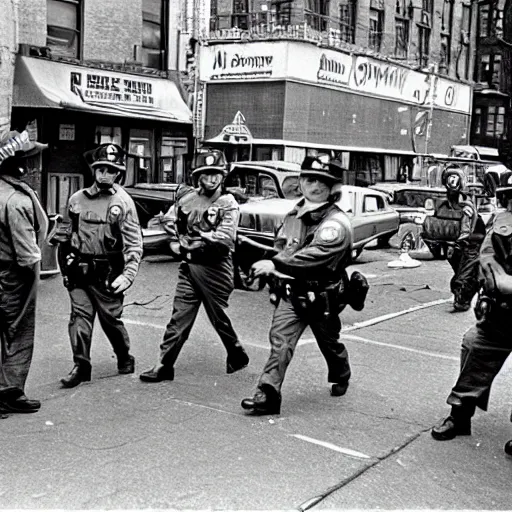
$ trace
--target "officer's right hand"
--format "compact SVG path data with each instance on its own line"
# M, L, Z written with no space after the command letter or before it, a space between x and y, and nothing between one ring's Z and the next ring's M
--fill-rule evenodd
M112 282L111 287L112 291L117 294L121 293L127 289L131 286L131 281L123 275L120 275Z

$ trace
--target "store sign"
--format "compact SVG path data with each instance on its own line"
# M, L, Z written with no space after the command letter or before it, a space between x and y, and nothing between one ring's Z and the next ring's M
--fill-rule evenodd
M224 126L220 133L211 140L234 143L252 143L253 137L246 123L245 116L238 110L232 122Z
M73 124L60 124L59 127L59 140L72 141L76 140L75 139L75 125Z
M154 106L155 102L152 83L136 78L124 78L97 71L92 72L80 71L72 71L70 74L70 89L72 93L78 96L85 102L91 101L96 103L121 104Z
M429 105L433 102L438 107L468 114L471 109L471 89L469 85L410 69L401 65L365 56L356 56L344 52L332 50L301 42L281 41L241 43L206 46L201 48L200 69L200 79L207 82L211 81L230 80L234 81L251 79L258 80L272 79L293 80L319 84L329 87L337 87L368 95L419 105Z

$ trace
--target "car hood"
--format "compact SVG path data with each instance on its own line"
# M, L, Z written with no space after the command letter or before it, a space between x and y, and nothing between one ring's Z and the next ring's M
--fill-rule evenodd
M259 201L250 201L240 205L240 213L262 214L269 213L283 216L292 210L300 199L290 199L275 198L271 199L263 199Z

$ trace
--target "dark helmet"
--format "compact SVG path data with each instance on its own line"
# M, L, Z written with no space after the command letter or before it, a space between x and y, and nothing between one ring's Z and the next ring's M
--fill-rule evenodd
M193 177L198 178L200 174L206 173L213 174L221 174L226 177L227 173L227 164L223 152L216 150L212 150L207 152L197 154L194 160L196 168L191 172Z
M21 133L17 131L9 131L4 137L0 139L0 164L7 159L11 159L10 164L15 160L19 161L20 165L22 160L35 156L48 147L49 145L30 140L28 132L26 130Z
M329 162L329 164L322 162L321 158L309 156L304 159L301 165L301 170L300 177L312 176L314 177L321 178L334 183L342 183L344 180L344 175L347 171L347 169L343 167L340 161L336 159Z
M442 184L447 190L459 192L464 189L465 183L465 176L463 171L459 167L455 166L449 166L445 168L441 176L441 180Z
M90 157L92 161L90 165L93 170L99 166L109 166L123 172L126 172L126 166L124 158L124 150L119 145L111 143L101 145L93 151Z

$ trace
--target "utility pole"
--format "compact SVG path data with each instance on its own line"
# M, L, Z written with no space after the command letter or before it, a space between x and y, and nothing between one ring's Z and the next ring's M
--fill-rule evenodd
M506 111L505 132L499 148L500 157L504 164L510 169L512 169L512 0L505 0L503 12L503 37L499 39L502 55L503 74L505 81L505 89L509 97Z

